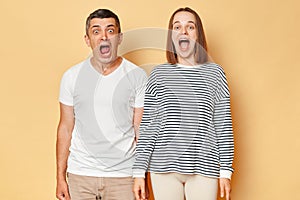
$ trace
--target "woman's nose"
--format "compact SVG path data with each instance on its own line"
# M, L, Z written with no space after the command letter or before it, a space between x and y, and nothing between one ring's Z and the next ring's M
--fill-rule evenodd
M186 28L184 26L181 30L181 34L187 35L187 33L188 33Z

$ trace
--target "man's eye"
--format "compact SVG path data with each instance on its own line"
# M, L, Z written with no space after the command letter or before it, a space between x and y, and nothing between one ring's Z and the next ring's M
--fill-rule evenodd
M113 29L109 29L108 32L109 33L114 33L114 30Z
M100 32L98 30L94 30L93 33L94 34L98 34Z

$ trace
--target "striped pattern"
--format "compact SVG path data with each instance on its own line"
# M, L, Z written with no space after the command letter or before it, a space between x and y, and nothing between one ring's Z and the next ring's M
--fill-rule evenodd
M211 177L218 177L224 172L231 175L232 170L233 152L234 148L231 117L229 92L225 75L223 70L219 65L212 63L205 64L193 67L186 67L166 64L158 66L152 71L147 84L144 105L144 113L140 129L140 135L136 151L136 159L133 168L133 176L140 177L147 171L159 173L175 172L185 174L199 174Z

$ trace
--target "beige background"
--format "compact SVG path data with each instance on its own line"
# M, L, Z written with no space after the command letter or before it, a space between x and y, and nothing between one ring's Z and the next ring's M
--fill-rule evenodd
M0 199L26 200L55 199L55 139L59 113L57 99L60 79L64 71L71 66L86 58L90 52L83 40L85 19L92 10L102 7L112 9L120 16L123 32L146 27L155 27L166 28L168 19L173 11L179 7L189 6L198 11L204 22L210 54L215 61L223 66L227 74L231 91L236 148L236 156L234 164L236 171L233 177L232 200L266 200L299 199L300 178L299 174L300 164L299 154L300 150L300 129L299 122L300 108L299 75L300 69L299 52L300 44L299 35L300 3L296 0L277 1L271 0L249 0L245 1L235 0L222 1L218 0L195 0L191 1L173 0L160 1L122 0L60 0L44 1L38 0L16 1L0 0L0 22L1 26L0 49L1 72L0 77L0 90L1 94L0 115ZM145 66L148 72L151 68L149 64L166 62L162 49L142 49L130 52L125 56L136 63Z

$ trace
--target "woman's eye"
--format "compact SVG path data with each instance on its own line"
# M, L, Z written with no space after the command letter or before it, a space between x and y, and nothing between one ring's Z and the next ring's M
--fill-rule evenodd
M176 30L180 30L180 27L178 26L174 26L173 29Z
M193 26L189 26L188 29L190 30L194 30L196 28Z

